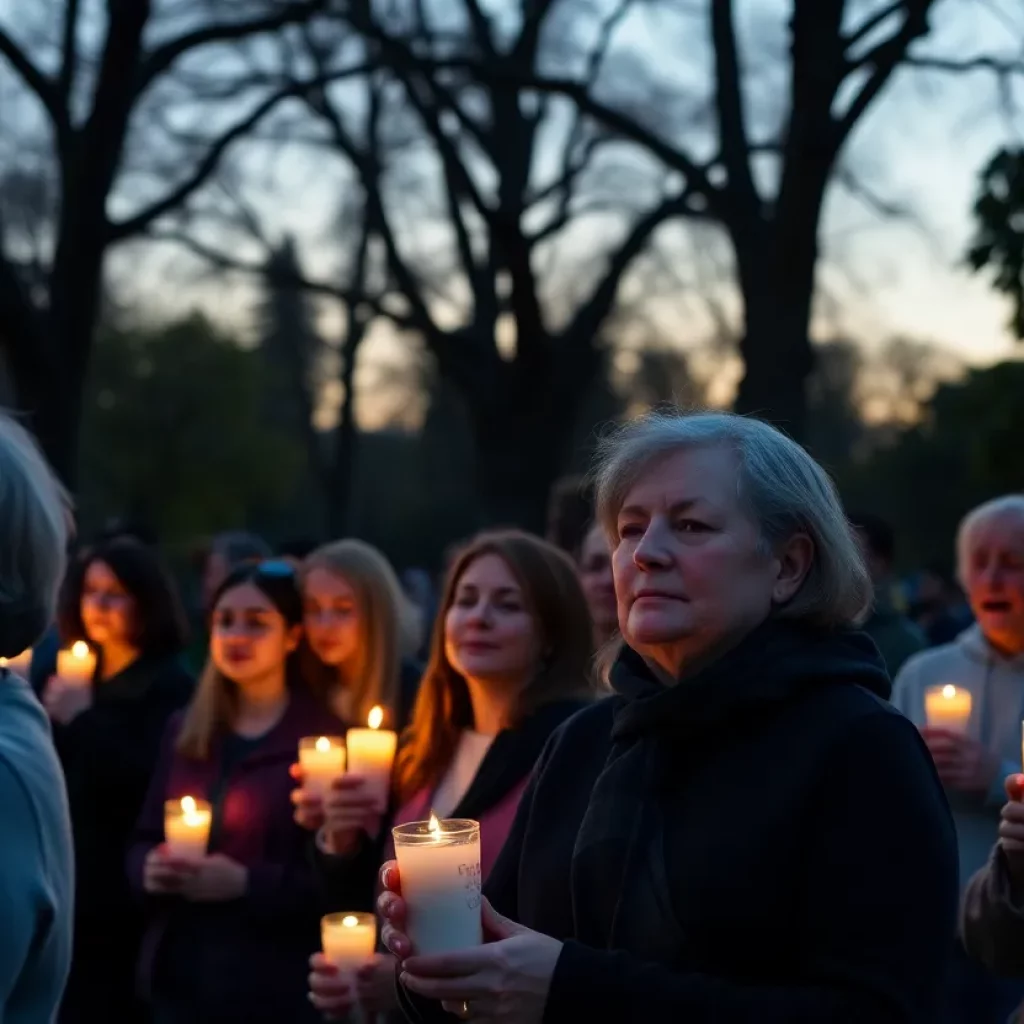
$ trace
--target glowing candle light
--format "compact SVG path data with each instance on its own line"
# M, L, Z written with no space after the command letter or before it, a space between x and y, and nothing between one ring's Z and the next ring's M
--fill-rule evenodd
M84 641L76 641L71 648L59 651L57 658L57 669L56 674L66 685L90 685L95 673L97 660L96 655Z
M373 707L368 716L368 727L349 729L346 738L348 753L348 772L363 777L381 812L387 809L392 766L397 748L397 732L381 728L384 715L383 707Z
M970 691L947 684L929 687L925 693L925 710L927 726L959 733L965 732L970 719L972 707L972 696Z
M373 959L376 945L376 919L372 913L345 912L326 915L321 922L321 932L323 951L326 957L332 964L345 971L353 971Z
M206 853L212 819L212 810L209 803L186 795L179 800L169 800L165 802L165 839L169 856L175 859L186 860L201 859Z
M339 736L302 737L299 743L299 761L303 777L302 785L303 789L321 797L325 796L334 780L344 774L346 761L345 743Z
M393 831L403 897L408 909L407 931L415 953L425 955L455 951L482 944L480 846L480 825L475 821L460 819L439 820L431 813L430 821L396 826Z

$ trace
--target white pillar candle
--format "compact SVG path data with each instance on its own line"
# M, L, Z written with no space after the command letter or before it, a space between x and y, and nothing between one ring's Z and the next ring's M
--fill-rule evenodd
M95 672L97 661L96 655L84 641L76 641L71 648L59 651L57 658L57 668L56 675L65 683L71 685L88 685L92 682Z
M368 728L357 728L349 729L346 736L348 755L348 772L365 778L368 790L375 798L378 809L382 812L387 808L390 789L391 772L397 746L397 732L380 728L383 720L383 709L375 706L368 716Z
M209 803L186 796L178 800L169 800L165 802L165 839L169 854L173 859L190 860L200 859L206 855L212 819L212 811Z
M925 693L925 706L926 722L929 727L960 733L965 732L970 719L972 707L972 694L967 690L947 684L928 687Z
M0 658L0 667L6 668L13 673L25 679L29 677L33 655L33 650L30 648L13 658Z
M403 896L407 906L407 930L414 952L423 955L439 954L473 947L482 944L481 901L480 830L478 822L461 819L438 820L432 814L430 822L419 822L394 827L393 833Z
M335 779L343 775L345 771L346 753L344 742L339 736L301 737L299 744L299 761L302 772L302 786L304 790L321 797L326 795Z
M357 912L327 914L321 921L322 946L325 957L334 965L344 970L354 970L373 959L376 946L376 920L373 914Z

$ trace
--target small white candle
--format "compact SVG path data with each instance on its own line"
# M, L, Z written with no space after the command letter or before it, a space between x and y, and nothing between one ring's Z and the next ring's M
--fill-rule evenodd
M376 945L376 921L374 915L369 913L346 912L327 915L321 920L321 933L324 956L334 965L344 970L355 970L373 958Z
M57 668L56 675L65 683L71 685L88 685L92 682L95 672L97 660L96 656L84 641L76 641L71 648L59 651L57 658Z
M480 837L479 823L470 820L454 819L440 821L432 814L429 821L397 826L393 831L403 897L407 906L407 930L415 954L428 955L456 951L482 944L481 901Z
M346 752L343 740L337 736L303 737L299 743L299 761L303 776L302 783L303 789L322 798L327 794L333 781L344 774L346 761Z
M29 677L33 655L33 650L30 648L13 658L0 658L0 667L6 668L13 673L25 679Z
M368 717L368 728L354 728L348 730L346 740L348 751L348 773L364 776L369 791L375 798L378 810L385 811L388 804L392 766L397 748L397 733L391 730L380 729L384 713L382 708L374 706Z
M965 732L970 719L972 707L972 696L970 691L948 684L928 687L925 694L925 710L927 726L959 733Z
M178 800L169 800L165 802L165 839L169 854L173 859L190 860L200 859L206 855L210 829L212 820L212 811L209 803L186 796Z

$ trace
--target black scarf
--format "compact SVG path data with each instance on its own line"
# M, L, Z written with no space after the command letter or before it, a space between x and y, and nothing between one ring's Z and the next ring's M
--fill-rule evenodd
M658 795L678 786L686 775L687 762L747 729L763 728L765 721L802 697L809 688L829 684L860 685L887 699L891 688L878 651L866 635L849 631L823 632L790 623L768 621L706 669L672 687L665 686L637 653L625 646L612 669L611 682L620 703L613 720L611 749L595 785L574 849L574 877L578 869L587 876L587 892L606 891L611 898L599 901L575 899L577 938L590 946L629 949L663 961L684 943L668 902L668 883L662 849L664 824Z

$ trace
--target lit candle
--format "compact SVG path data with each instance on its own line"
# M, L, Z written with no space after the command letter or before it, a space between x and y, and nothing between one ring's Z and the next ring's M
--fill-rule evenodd
M346 739L348 751L348 772L364 777L370 792L376 799L378 809L382 812L387 809L392 766L397 746L397 732L380 728L384 713L382 707L374 707L368 717L368 728L354 728L348 730Z
M346 759L344 741L339 737L320 736L301 738L299 744L299 760L303 775L302 784L304 790L321 797L325 796L334 780L344 774Z
M326 958L334 965L344 970L354 970L373 959L376 945L376 919L372 913L345 912L332 914L323 917L321 923L322 946Z
M203 858L206 853L212 818L212 811L209 803L186 796L178 800L169 800L165 802L165 839L169 854L173 859L192 860Z
M407 930L414 952L422 956L467 949L482 944L480 844L480 827L476 821L457 819L440 821L432 814L429 821L396 826L393 831L403 897L407 907Z
M972 710L972 696L970 691L948 684L929 687L925 693L925 706L926 722L929 727L947 730L953 732L962 733L966 731Z
M77 641L68 649L59 651L57 658L57 669L56 674L64 683L72 685L89 685L92 681L95 673L97 658L84 641Z
M29 677L33 654L33 650L30 648L13 658L0 658L0 667L6 668L13 673L25 679Z

